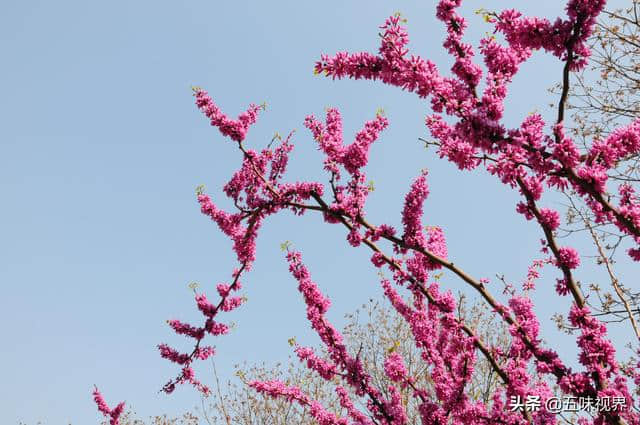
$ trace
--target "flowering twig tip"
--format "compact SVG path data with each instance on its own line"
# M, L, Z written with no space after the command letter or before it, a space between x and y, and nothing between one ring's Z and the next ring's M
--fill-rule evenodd
M403 15L401 11L397 11L393 13L393 17L395 18L399 18L399 21L403 23L407 23L408 22L407 18L403 17Z

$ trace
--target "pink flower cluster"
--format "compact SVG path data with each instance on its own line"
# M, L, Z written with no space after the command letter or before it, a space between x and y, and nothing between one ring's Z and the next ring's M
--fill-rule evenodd
M365 123L365 127L356 134L354 142L347 146L343 146L342 119L338 110L334 108L328 108L326 116L326 126L311 115L306 118L305 125L311 132L322 150L326 155L325 168L339 176L338 165L342 165L350 174L355 174L368 163L369 150L372 143L378 138L380 133L388 126L388 121L380 112L374 120Z
M417 281L423 283L427 281L429 271L440 269L442 265L432 258L436 257L443 260L447 257L446 241L442 229L436 226L426 227L428 233L426 237L422 223L423 204L430 192L426 181L427 172L423 171L421 175L415 179L409 191L405 197L404 207L402 213L402 221L404 228L402 240L405 244L405 248L398 248L398 252L404 254L411 250L413 255L406 260L407 269Z
M195 87L194 92L196 99L196 104L201 111L209 118L212 126L218 127L221 133L226 136L237 142L243 141L250 126L256 122L258 113L261 107L251 104L247 110L238 116L236 120L229 119L213 102L206 91Z
M522 183L535 201L539 200L545 182L548 186L563 189L570 186L581 193L600 221L614 223L624 232L640 240L640 229L637 212L630 215L625 205L615 206L606 201L607 172L621 157L640 152L640 126L637 122L613 132L605 141L595 140L587 154L581 155L574 141L564 134L561 119L553 128L552 137L544 134L545 123L537 113L527 117L518 129L508 130L500 123L508 86L520 65L530 57L533 49L544 49L565 60L570 71L583 68L589 55L586 40L591 33L597 16L604 7L604 1L573 0L567 3L567 19L558 18L553 24L545 19L525 17L515 10L508 10L490 18L498 32L503 34L507 42L505 47L492 37L483 38L479 46L488 70L484 92L479 96L476 91L481 74L480 68L472 63L473 49L461 41L467 23L455 11L461 1L442 0L438 3L437 16L447 25L447 37L443 45L454 58L453 78L443 78L433 63L416 56L409 56L407 32L399 16L390 17L382 28L380 54L360 53L350 54L342 52L332 57L324 54L316 64L316 71L335 78L376 79L416 93L421 97L431 97L432 109L438 113L443 111L459 120L452 125L438 114L427 117L426 124L438 142L440 155L457 164L460 169L476 168L491 155L493 160L486 164L487 169L513 188ZM551 230L557 228L556 214L547 209L538 218L533 212L531 202L524 202L517 209L529 219L535 218ZM634 259L640 258L639 249L631 249L630 254ZM632 200L632 206L638 207L638 200Z
M300 253L293 251L286 253L290 271L299 284L298 289L303 296L307 309L307 318L328 350L330 362L318 358L311 349L297 346L296 352L301 361L306 361L307 366L318 373L323 379L330 380L335 376L339 376L351 386L358 397L368 397L367 406L370 413L376 420L389 425L405 425L408 421L397 392L393 387L388 388L392 395L390 399L385 400L381 392L372 385L371 378L366 372L360 359L349 354L344 344L342 335L330 324L325 315L330 305L329 301L320 291L317 286L311 279L307 268L302 264ZM321 424L348 424L347 419L339 419L329 413L317 402L313 402L298 388L286 386L279 382L261 382L255 381L249 384L260 392L275 397L281 397L298 402L303 405L311 405L312 415ZM342 387L337 387L336 391L339 396L341 405L346 408L349 415L354 421L362 421L367 416L356 409L347 391ZM371 424L371 420L367 419L359 423Z
M124 409L125 402L120 402L115 408L111 409L107 404L97 387L96 386L93 392L93 397L98 409L105 417L110 417L109 421L110 425L119 425L119 419Z
M420 410L424 424L446 423L451 416L453 423L467 424L484 423L490 414L482 403L471 401L464 390L473 373L475 361L474 338L465 335L460 324L453 313L455 306L455 301L450 293L441 294L438 289L438 285L434 283L429 288L430 300L428 307L424 305L419 293L415 293L414 309L404 301L389 281L383 279L382 284L386 295L394 307L410 326L417 347L421 349L422 358L429 367L429 373L434 383L435 393L430 395L425 389L414 388L415 396L421 399ZM385 371L392 380L398 381L404 386L412 382L406 377L406 371L400 357L391 355L385 364ZM512 415L511 419L517 421L518 415Z
M362 240L360 219L364 218L364 206L370 191L363 168L367 165L371 145L378 139L380 134L388 125L388 120L379 112L375 119L365 123L364 128L356 134L355 139L350 145L344 147L342 128L342 119L338 110L334 108L328 108L326 116L326 124L321 123L312 114L305 119L305 125L312 133L315 140L326 156L324 163L327 171L331 173L332 189L335 201L330 207L331 214L325 214L325 221L332 223L340 222L337 216L343 214L348 218L352 228L346 239L353 246L358 246ZM349 181L343 185L337 183L341 180L341 166L349 173L350 177Z
M543 49L550 52L564 61L569 61L570 69L575 70L583 68L590 54L586 41L591 34L597 17L605 6L606 0L573 0L568 2L566 7L568 19L564 20L558 18L553 24L546 19L531 17L524 17L517 10L508 10L501 13L496 21L496 29L504 34L508 42L513 46L517 46L522 49Z
M296 387L290 387L279 381L253 381L248 384L259 392L272 397L282 397L290 402L294 401L305 407L309 407L311 416L316 420L319 425L349 425L348 419L343 418L339 418L334 414L328 411L319 403L313 400Z
M534 260L533 262L527 271L527 279L522 285L522 289L526 291L530 291L535 289L536 285L535 281L540 277L540 273L538 270L542 268L546 264L554 262L550 258L545 260Z
M211 121L212 125L218 127L222 134L237 142L244 155L241 167L224 187L224 191L239 210L235 213L229 213L217 207L209 196L199 191L197 197L202 213L210 217L233 242L233 248L240 266L232 272L233 283L222 283L217 285L219 300L216 305L209 301L205 294L196 294L195 299L198 308L204 317L204 323L199 327L176 320L167 321L176 334L187 336L195 341L195 347L188 353L180 352L166 344L157 345L161 356L181 366L181 373L165 385L163 390L168 393L174 392L176 385L188 382L207 395L209 388L196 379L191 365L196 360L205 360L216 353L214 349L200 345L207 334L217 336L228 333L229 327L216 319L220 311L229 312L244 304L244 298L233 294L242 288L240 280L241 274L250 269L255 257L255 241L263 220L284 208L302 212L296 203L308 199L314 194L323 195L323 186L316 183L280 183L288 163L288 156L294 146L290 143L291 134L274 149L267 148L259 153L243 147L242 143L250 126L256 122L258 107L253 105L236 120L230 120L220 110L205 91L198 89L194 93L196 104Z
M241 285L239 278L241 270L234 270L235 279L233 284L219 284L217 288L221 299L217 305L213 305L204 294L197 294L195 298L197 306L205 318L204 325L197 327L175 319L167 321L176 334L183 335L195 340L195 346L190 353L182 353L166 344L159 344L158 347L161 357L182 366L180 375L170 381L163 387L163 391L167 393L173 392L177 384L189 383L205 394L209 394L210 389L195 378L195 373L191 365L196 360L205 360L214 355L215 351L213 347L200 345L207 333L216 336L228 333L228 326L215 320L219 311L230 311L240 306L244 300L239 297L231 297L231 293L240 289Z
M403 383L409 381L408 372L404 360L400 354L394 352L387 357L384 364L384 369L387 376L393 381L399 383Z

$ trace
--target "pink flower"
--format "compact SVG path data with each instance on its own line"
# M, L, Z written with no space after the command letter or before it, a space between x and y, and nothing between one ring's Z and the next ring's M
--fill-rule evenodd
M560 217L557 211L545 208L540 209L540 223L551 230L555 230L559 227L560 223Z
M384 364L384 369L387 376L393 381L398 383L402 383L407 380L407 370L402 357L400 354L394 352L387 357Z
M570 247L562 247L558 249L558 255L557 262L559 267L565 267L569 269L574 269L578 267L580 263L580 258L576 250Z
M93 392L94 401L97 405L99 411L106 417L110 417L109 425L119 425L119 418L123 411L124 407L124 402L119 403L116 407L112 409L108 407L106 402L96 386Z
M425 242L422 227L421 219L423 212L423 204L429 193L426 177L427 173L425 172L414 181L409 192L406 196L402 216L402 221L404 225L404 231L403 240L410 246L425 247Z
M221 133L235 141L242 142L245 138L249 127L256 122L258 112L261 107L251 104L247 110L238 116L238 120L232 120L220 111L206 91L199 89L195 89L194 94L198 108L209 118L212 126L218 127Z

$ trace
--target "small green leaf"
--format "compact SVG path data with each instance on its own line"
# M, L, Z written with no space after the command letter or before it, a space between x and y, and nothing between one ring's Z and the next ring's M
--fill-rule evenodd
M280 247L281 251L287 251L291 245L291 243L290 241L286 241L282 243L281 242Z

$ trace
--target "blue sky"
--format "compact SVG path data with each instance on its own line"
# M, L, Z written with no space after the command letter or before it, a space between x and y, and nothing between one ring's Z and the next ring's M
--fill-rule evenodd
M220 189L240 163L238 153L194 107L190 85L206 88L224 111L234 116L252 102L268 102L268 109L250 131L247 145L263 148L276 130L282 134L297 128L289 179L323 180L322 161L302 123L307 113L321 116L328 105L342 109L347 140L383 106L391 124L373 148L368 172L376 187L369 204L371 221L399 224L402 199L412 179L426 166L432 194L426 204L424 223L445 228L452 258L478 277L490 277L503 272L519 283L538 248L539 230L514 213L517 196L484 172L461 173L416 141L426 134L427 103L399 90L371 82L335 81L312 75L313 64L321 53L378 49L378 26L397 9L408 18L413 51L438 63L445 72L451 63L442 50L443 27L434 19L435 1L301 2L130 1L92 2L70 0L9 2L0 17L0 46L3 56L0 79L0 193L3 197L0 212L0 327L3 339L0 355L0 423L96 423L99 418L91 398L92 385L98 384L110 404L123 399L141 415L182 412L200 402L195 391L184 386L168 397L157 392L177 370L157 355L156 343L167 342L186 349L189 344L172 334L165 319L200 319L187 285L194 281L208 289L227 279L235 263L229 242L199 210L193 189L203 183L216 202L229 207ZM301 251L315 279L334 302L330 315L337 322L369 298L381 296L375 271L368 266L368 251L348 247L342 227L324 225L318 216L310 214L302 218L282 214L266 223L258 243L258 260L244 283L249 303L229 316L237 325L231 335L215 340L217 369L225 379L236 362L279 361L289 354L288 337L304 343L317 344L304 318L304 307L278 245L288 239ZM557 100L545 90L560 78L560 63L539 53L516 77L507 106L507 124L515 125L534 109L551 118L549 103ZM476 40L490 28L472 11L478 8L503 9L512 2L489 0L471 3L462 10L472 21L467 40ZM567 310L563 300L540 309L550 338L572 358L571 341L554 333L548 318L553 311ZM562 13L561 2L546 0L523 4L525 13L554 17ZM551 298L555 272L546 272L538 300ZM451 289L462 289L460 281L448 279Z

